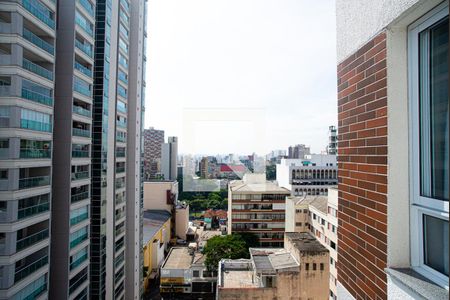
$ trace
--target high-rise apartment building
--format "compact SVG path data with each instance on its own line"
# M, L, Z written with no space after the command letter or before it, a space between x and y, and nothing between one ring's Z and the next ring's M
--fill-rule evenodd
M55 299L69 299L87 297L89 290L90 201L91 179L91 141L93 98L94 52L95 36L95 2L85 1L59 1L57 14L55 82L55 96L54 115L52 196L50 285L49 296Z
M290 195L290 191L285 188L279 186L273 182L266 180L266 173L256 174L247 173L242 180L231 181L228 188L228 234L243 232L249 232L253 233L257 236L262 247L283 247L285 223L285 198Z
M144 167L145 179L153 179L157 177L157 175L161 173L161 146L164 142L164 131L155 129L152 127L143 131L144 141Z
M337 130L335 126L329 126L328 135L328 139L327 154L332 155L336 155L337 153Z
M51 182L53 169L52 164L54 104L54 83L56 20L56 2L32 0L15 1L1 0L0 5L0 190L0 273L0 299L48 298L49 281L50 239L50 210L52 198Z
M293 196L312 195L327 195L329 187L337 186L338 182L337 177L337 163L335 155L313 154L305 157L305 159L281 159L280 163L276 165L276 177L279 185L290 190Z
M178 155L178 137L168 137L168 142L161 145L161 173L165 181L166 180L177 180L177 171L178 163L177 165Z
M290 146L288 149L288 158L295 159L303 159L305 156L310 154L310 147L308 147L303 144L298 144L294 146Z
M449 1L434 0L394 1L357 1L337 0L338 113L339 192L338 263L338 299L448 299L449 279L449 152L449 120L448 75Z
M140 297L141 271L140 263L142 258L140 242L142 212L140 211L142 203L141 168L141 135L145 69L145 0L140 0L97 0L96 22L93 131L91 217L91 248L90 297L98 299L136 299Z

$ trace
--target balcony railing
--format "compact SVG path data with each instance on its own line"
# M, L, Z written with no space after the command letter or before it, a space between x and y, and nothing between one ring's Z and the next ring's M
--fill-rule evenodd
M90 57L92 58L93 56L92 47L90 45L86 44L84 44L78 40L75 40L75 46Z
M93 5L88 1L86 0L79 0L79 2L89 14L93 17L94 17L94 9Z
M22 98L50 106L54 105L53 104L53 98L27 89L26 88L22 88Z
M72 157L75 158L88 158L90 155L90 151L86 150L72 150Z
M89 25L85 23L85 20L83 20L79 17L77 17L75 18L76 24L77 24L87 33L91 36L93 36L93 30Z
M123 107L119 105L117 105L117 109L118 111L123 113L127 113L127 108L125 107Z
M88 214L87 212L83 214L72 218L70 220L70 224L71 226L79 223L87 219L88 219Z
M127 123L122 121L117 121L116 123L118 127L125 128L127 128Z
M77 194L71 196L71 202L73 203L84 200L89 198L89 192L87 191L85 192L84 192Z
M116 173L121 173L125 172L125 167L116 167Z
M38 75L50 80L53 80L53 72L48 70L47 69L36 64L24 58L23 61L23 67L28 70Z
M125 136L116 135L116 140L120 142L126 143L127 140Z
M52 45L33 33L27 29L25 28L23 28L23 36L24 38L40 48L52 55L54 55L54 49L53 45Z
M124 217L125 217L126 213L124 212L123 212L116 214L115 217L116 222Z
M19 251L30 246L35 244L49 237L49 230L45 229L41 231L33 234L17 241L16 246L16 250Z
M21 128L26 129L34 130L39 131L51 132L52 131L52 127L51 124L47 123L44 123L36 121L24 119L21 119Z
M37 7L36 6L35 1L31 0L22 0L22 3L23 7L36 17L43 22L48 26L53 29L55 28L55 21L47 16Z
M86 137L90 137L90 130L83 129L77 128L73 128L73 135L75 136Z
M75 106L74 104L73 108L73 112L79 115L85 116L87 117L91 117L91 111L86 109L79 106Z
M47 203L43 203L36 205L24 208L22 208L18 209L18 219L23 219L40 213L45 212L49 210L49 202L45 202Z
M79 266L80 265L85 261L87 260L88 254L86 253L74 261L70 264L70 270L72 270Z
M15 276L14 281L17 282L31 274L35 272L35 271L48 264L48 256L45 256L41 258L32 263L27 266L20 269L15 272Z
M87 233L86 233L81 236L77 238L70 242L70 247L71 249L75 247L87 239L88 235Z
M21 148L20 151L20 158L31 158L35 159L44 158L50 158L51 156L51 150L47 149L41 149L25 148Z
M69 287L69 294L71 294L73 292L80 286L88 279L88 274L86 273L79 279Z
M81 171L83 172L78 172L72 173L72 180L79 180L89 178L89 171Z
M75 69L76 69L86 75L90 77L92 77L92 71L86 67L76 61L75 61L74 65Z
M35 177L23 178L19 179L19 189L24 189L36 187L45 186L50 184L50 176L37 176L39 177Z
M117 157L125 157L126 154L125 151L117 151L116 154Z
M80 93L88 97L92 97L91 90L87 87L83 86L83 85L76 81L74 83L74 89L75 91Z

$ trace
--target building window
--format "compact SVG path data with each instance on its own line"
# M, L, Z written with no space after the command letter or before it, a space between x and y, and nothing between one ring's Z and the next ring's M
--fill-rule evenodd
M0 180L7 180L8 178L8 170L6 169L0 169Z
M193 273L193 277L196 278L200 277L200 271L196 270L194 270Z
M412 177L411 188L413 197L411 203L411 264L416 270L442 286L448 287L449 263L448 257L449 249L449 184L449 111L448 88L448 31L449 27L448 12L448 4L442 4L409 27L409 87L411 114L410 118L411 134L411 154Z
M305 270L308 271L309 271L309 263L306 263L305 266Z
M320 271L324 271L324 263L320 263Z
M311 264L313 265L313 271L316 271L317 267L317 264L315 263Z
M296 226L302 226L302 222L296 222Z

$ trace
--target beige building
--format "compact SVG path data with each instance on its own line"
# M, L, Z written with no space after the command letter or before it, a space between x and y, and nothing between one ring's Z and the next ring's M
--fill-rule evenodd
M290 195L290 191L285 188L279 187L276 183L266 180L266 173L259 174L245 174L243 180L232 181L229 185L228 194L228 234L236 232L251 232L258 236L261 247L282 247L285 229L285 198Z
M286 232L284 239L284 248L250 248L251 259L222 260L219 264L217 291L217 299L221 300L230 299L256 299L260 300L285 299L328 299L329 261L329 251L308 232L300 233Z
M286 200L286 232L311 232L321 244L329 250L330 256L330 268L329 291L330 299L336 299L337 291L337 271L336 267L337 259L337 232L338 222L337 218L338 200L338 194L336 189L330 188L328 192L328 196L316 196L288 197Z

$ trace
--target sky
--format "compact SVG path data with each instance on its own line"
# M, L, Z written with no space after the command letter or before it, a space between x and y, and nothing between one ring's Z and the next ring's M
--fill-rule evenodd
M337 125L335 19L335 2L330 0L311 1L304 0L149 0L148 28L145 129L151 126L165 131L165 136L179 136L179 153L202 154L251 153L266 154L275 149L287 149L289 145L307 144L315 154L325 150L329 125Z

